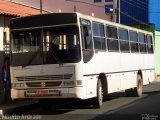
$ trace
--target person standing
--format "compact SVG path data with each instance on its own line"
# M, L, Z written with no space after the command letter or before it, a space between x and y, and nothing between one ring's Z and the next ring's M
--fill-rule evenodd
M10 91L11 87L10 76L10 60L7 56L4 61L4 64L2 70L3 75L2 78L3 76L4 90L4 95L5 93L4 97L5 103L10 103L11 101Z

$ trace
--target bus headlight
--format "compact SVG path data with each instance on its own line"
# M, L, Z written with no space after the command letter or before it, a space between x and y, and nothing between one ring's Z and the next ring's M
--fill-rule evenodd
M24 83L16 83L15 86L16 88L23 87L24 87Z
M73 86L74 85L74 81L65 81L63 82L64 86Z

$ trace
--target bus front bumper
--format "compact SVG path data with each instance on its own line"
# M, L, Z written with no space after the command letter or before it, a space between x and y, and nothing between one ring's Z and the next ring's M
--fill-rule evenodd
M13 100L16 99L20 99L35 98L71 98L86 99L85 92L83 91L85 91L83 87L76 87L72 88L68 88L52 89L24 89L26 90L18 89L11 89L11 96Z

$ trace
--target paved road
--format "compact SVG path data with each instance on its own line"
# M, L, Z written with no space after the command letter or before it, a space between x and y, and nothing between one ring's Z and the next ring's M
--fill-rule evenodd
M22 114L29 115L41 115L43 116L38 116L39 118L47 120L122 120L160 120L160 82L156 83L154 83L148 86L144 87L142 97L136 98L138 97L126 97L124 93L125 92L123 92L112 94L105 100L101 109L93 109L89 104L90 101L80 101L72 103L65 105L61 105L56 108L52 107L50 108L52 109L43 110L39 107L37 106L32 108L26 109L20 109L12 112L10 115L24 115Z

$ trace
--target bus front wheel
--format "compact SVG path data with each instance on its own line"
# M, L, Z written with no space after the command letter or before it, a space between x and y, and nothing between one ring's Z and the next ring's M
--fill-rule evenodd
M103 91L102 84L100 80L98 80L97 85L97 96L94 98L93 103L93 107L96 108L100 108L102 106L103 100Z

